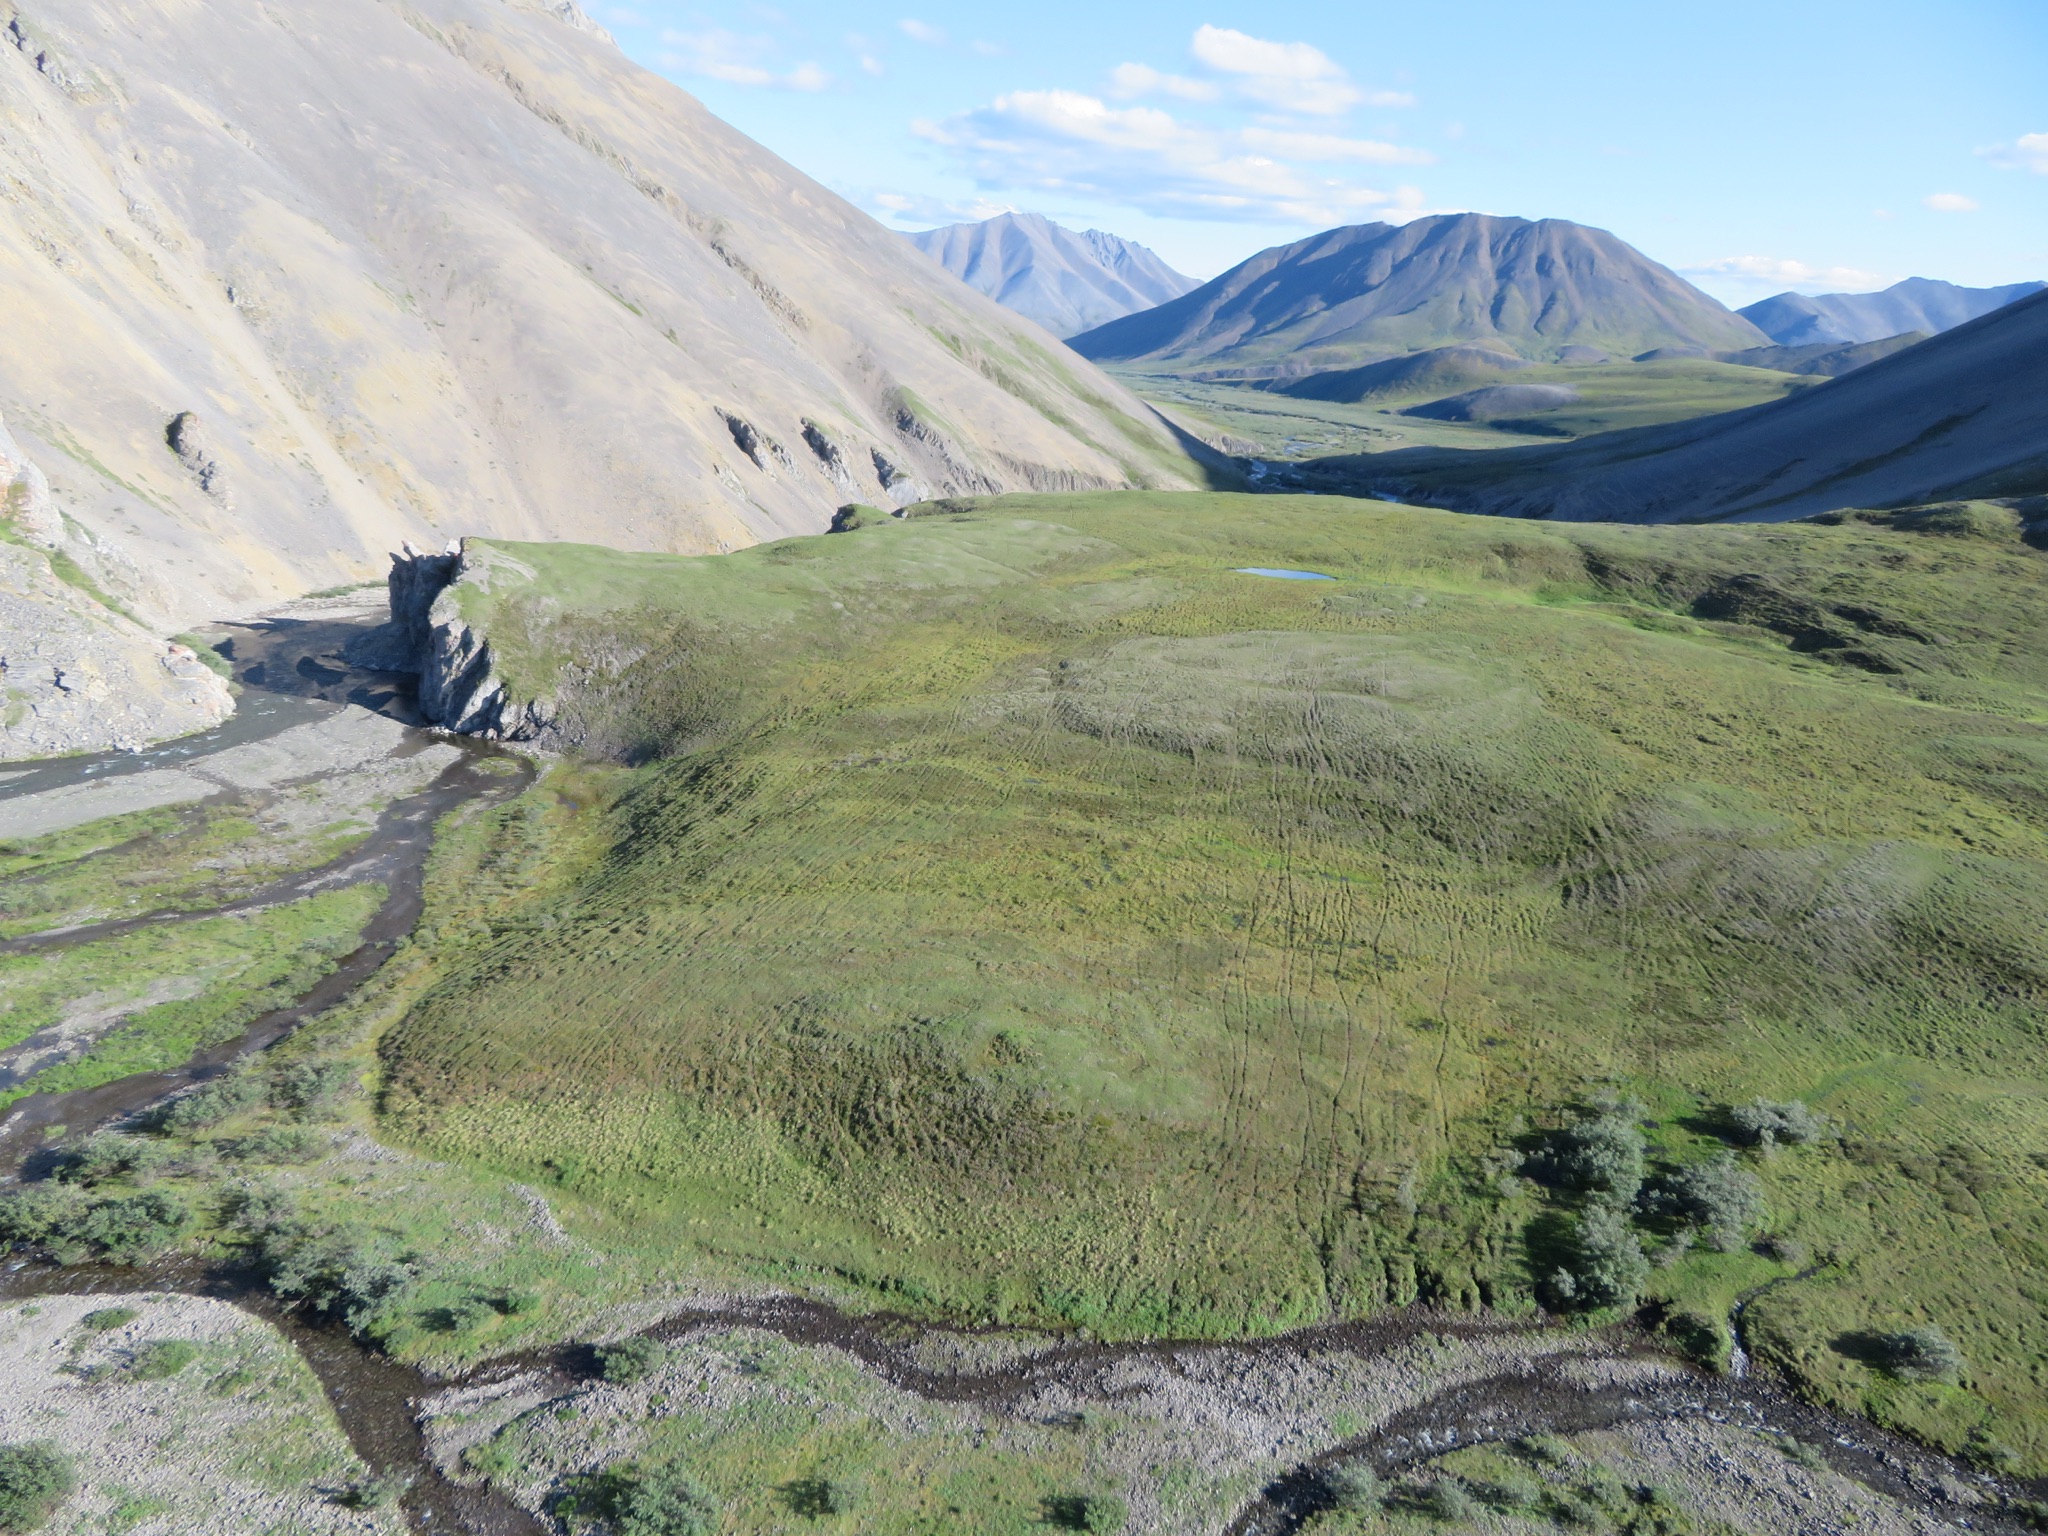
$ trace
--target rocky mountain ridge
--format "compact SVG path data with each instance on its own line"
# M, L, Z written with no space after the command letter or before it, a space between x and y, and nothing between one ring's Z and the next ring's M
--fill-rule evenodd
M962 281L1060 337L1071 336L1117 318L1151 308L1195 289L1200 283L1172 269L1147 247L1100 230L1072 231L1038 214L1009 212L978 222L956 224L904 237Z
M1939 280L1914 277L1877 292L1812 295L1787 292L1756 302L1738 311L1781 346L1798 347L1823 343L1850 344L1877 342L1909 332L1939 334L2048 287L2038 281L1986 288L1970 288Z

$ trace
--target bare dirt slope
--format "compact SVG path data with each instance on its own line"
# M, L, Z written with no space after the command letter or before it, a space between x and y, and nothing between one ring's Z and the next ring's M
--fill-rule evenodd
M76 560L111 597L163 631L315 588L379 576L395 543L474 532L701 553L822 527L835 504L957 491L1195 483L1196 468L1148 407L626 58L564 0L26 0L0 41L0 409L75 533Z

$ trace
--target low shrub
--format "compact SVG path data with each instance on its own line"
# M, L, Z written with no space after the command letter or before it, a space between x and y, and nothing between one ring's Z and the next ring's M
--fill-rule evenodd
M1463 1482L1455 1478L1442 1478L1423 1491L1418 1503L1423 1511L1438 1520L1468 1525L1480 1516L1480 1506Z
M51 1175L60 1182L90 1188L119 1178L140 1176L159 1168L170 1159L170 1151L162 1144L139 1137L113 1132L102 1132L60 1155Z
M1826 1132L1826 1118L1799 1100L1779 1103L1759 1098L1746 1105L1734 1106L1727 1111L1726 1120L1737 1139L1744 1144L1768 1149L1780 1144L1802 1145L1816 1141Z
M1605 1193L1622 1206L1633 1202L1642 1185L1645 1171L1645 1142L1638 1124L1639 1112L1635 1105L1607 1100L1580 1110L1572 1122L1551 1133L1538 1153L1525 1164L1525 1171L1544 1182L1574 1190Z
M190 1341L173 1339L151 1340L136 1350L127 1374L136 1381L162 1380L178 1375L200 1355L199 1347Z
M37 1531L46 1525L76 1488L76 1478L71 1459L50 1442L0 1444L0 1532L10 1536Z
M246 1136L232 1138L220 1143L220 1151L234 1160L275 1164L293 1164L309 1162L319 1157L326 1147L326 1139L319 1134L302 1126L271 1126Z
M385 1234L352 1224L325 1225L310 1221L275 1199L251 1198L237 1217L237 1225L251 1247L258 1268L275 1294L341 1318L354 1332L366 1331L380 1314L399 1303L419 1276L417 1261Z
M95 1310L85 1314L80 1321L80 1326L91 1332L108 1332L122 1327L135 1320L139 1315L136 1309L128 1307L115 1307Z
M1666 1314L1660 1328L1684 1356L1702 1367L1724 1374L1731 1364L1733 1341L1728 1327L1721 1319L1697 1311L1681 1309Z
M1580 1217L1573 1231L1569 1267L1560 1267L1551 1274L1545 1288L1553 1304L1565 1309L1585 1310L1633 1304L1649 1276L1649 1266L1638 1239L1622 1212L1607 1205L1594 1205Z
M1113 1495L1097 1494L1077 1495L1071 1494L1047 1498L1043 1505L1043 1522L1061 1529L1089 1533L1093 1536L1115 1536L1124 1529L1128 1521L1128 1510L1124 1500Z
M1822 1453L1815 1447L1788 1433L1779 1433L1774 1437L1781 1451L1792 1461L1806 1471L1819 1473L1828 1470L1828 1464Z
M1351 1463L1327 1470L1323 1475L1323 1483L1333 1508L1343 1511L1368 1512L1380 1509L1385 1502L1386 1490L1383 1481L1371 1468L1359 1463Z
M165 1105L150 1118L155 1128L175 1134L184 1134L210 1128L263 1100L265 1096L264 1084L251 1073L237 1072L208 1082Z
M464 1333L473 1331L500 1315L498 1309L488 1301L474 1297L461 1300L439 1309L433 1322L441 1332Z
M667 1346L655 1339L637 1335L599 1346L595 1352L600 1375L606 1382L616 1385L632 1385L649 1377L666 1361L669 1352Z
M1711 1245L1726 1254L1741 1249L1749 1233L1762 1223L1765 1211L1763 1185L1756 1175L1739 1165L1731 1155L1724 1153L1715 1159L1687 1166L1660 1178L1645 1203L1651 1208L1704 1225Z
M1889 1373L1904 1380L1954 1382L1962 1372L1965 1363L1959 1349L1938 1327L1926 1326L1881 1336L1878 1342L1882 1364Z
M376 1510L390 1507L398 1502L410 1485L410 1478L400 1474L374 1475L358 1480L340 1494L337 1501L347 1508L362 1510Z
M843 1482L820 1477L811 1477L785 1484L779 1490L790 1512L806 1519L820 1518L850 1512L857 1502L854 1488Z
M269 1102L276 1108L301 1113L326 1107L357 1086L358 1072L347 1063L299 1061L282 1065L273 1072L268 1093Z
M646 1470L632 1463L573 1479L551 1512L566 1523L588 1520L603 1521L614 1536L712 1536L718 1526L718 1506L708 1491L681 1468Z
M1489 1508L1508 1513L1531 1510L1539 1507L1542 1501L1542 1488L1532 1479L1518 1475L1475 1483L1472 1490L1478 1499Z
M1804 1266L1809 1256L1808 1251L1804 1244L1795 1239L1780 1235L1763 1237L1755 1246L1760 1254L1781 1263L1796 1267Z

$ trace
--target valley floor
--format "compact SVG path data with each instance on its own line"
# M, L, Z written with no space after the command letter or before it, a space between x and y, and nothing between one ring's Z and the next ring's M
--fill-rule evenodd
M403 1360L466 1375L428 1406L442 1471L572 1521L679 1467L706 1486L728 1530L1091 1527L1120 1507L1135 1531L1423 1529L1465 1496L1468 1528L1644 1530L1919 1529L1951 1508L1984 1526L2019 1513L1985 1476L2047 1472L2048 1088L2039 1071L2048 924L2048 675L2037 553L2004 508L1746 529L1548 528L1313 497L1109 496L942 503L867 528L704 560L506 545L490 590L458 594L515 697L546 700L558 756L442 803L414 926L336 1007L111 1135L34 1110L41 1087L102 1088L165 1069L302 993L361 943L379 885L352 861L458 750L366 713L332 761L335 716L79 791L12 779L72 824L16 827L5 849L5 1017L21 1075L12 1137L30 1177L0 1204L9 1234L73 1259L213 1255ZM1560 1137L1592 1114L1633 1127L1643 1199L1618 1218L1650 1347L1727 1368L1731 1308L1761 1372L1957 1459L1937 1466L1873 1431L1880 1496L1841 1478L1826 1451L1699 1416L1739 1387L1643 1356L1612 1305L1564 1289L1611 1200L1554 1172ZM1623 1394L1702 1393L1682 1428L1612 1419L1495 1428L1519 1449L1393 1454L1403 1410L1538 1358L1648 1374ZM1200 1340L1000 1396L906 1390L906 1372L1011 1366L1037 1351L1160 1337ZM680 1316L718 1294L900 1313L901 1357L736 1316ZM1721 1158L1761 1197L1730 1239L1655 1202ZM1828 1129L1808 1145L1743 1146L1727 1110L1758 1098L1811 1105ZM1394 1331L1372 1350L1268 1356L1249 1342L1332 1321ZM1342 1446L1367 1440L1392 1491L1371 1507L1326 1508ZM1886 1338L1934 1326L1962 1363L1918 1378L1886 1365ZM632 1381L564 1342L651 1329L662 1344Z

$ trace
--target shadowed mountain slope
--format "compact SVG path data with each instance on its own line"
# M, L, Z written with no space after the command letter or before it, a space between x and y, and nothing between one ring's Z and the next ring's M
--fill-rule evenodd
M2042 292L1849 374L1777 402L1675 425L1604 434L1561 447L1475 452L1420 450L1321 462L1305 478L1320 488L1402 490L1465 510L1534 517L1647 522L1794 518L1837 508L1902 506L1955 498L2026 496L2048 491L2048 294Z
M1874 341L1858 343L1821 342L1792 346L1777 346L1714 354L1718 361L1804 376L1839 377L1927 339L1929 332L1911 331Z
M37 0L0 54L0 276L0 409L73 530L70 557L116 599L162 630L311 588L378 576L401 537L438 546L452 533L595 538L642 549L706 552L824 527L835 505L959 491L1195 483L1193 464L1152 411L991 302L947 279L890 233L626 58L564 0L222 0L198 9Z
M1068 336L1173 299L1199 286L1198 281L1172 270L1150 249L1100 230L1071 231L1036 213L1006 213L979 223L964 223L908 235L907 239L962 281L1058 336Z
M1457 214L1422 218L1401 226L1373 224L1341 228L1263 252L1178 300L1072 338L1073 349L1094 360L1144 363L1253 362L1305 354L1326 366L1361 363L1393 353L1460 342L1495 341L1526 357L1553 361L1569 345L1630 356L1661 347L1740 349L1766 344L1761 331L1608 232L1563 221Z
M1434 390L1453 391L1490 381L1534 365L1518 355L1476 346L1436 348L1350 369L1323 372L1299 379L1277 381L1265 387L1294 398L1349 403Z
M1944 281L1915 277L1876 293L1811 296L1787 292L1745 307L1738 312L1782 346L1874 342L1912 331L1938 334L2048 287L2039 281L1988 288L1968 288Z

